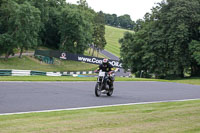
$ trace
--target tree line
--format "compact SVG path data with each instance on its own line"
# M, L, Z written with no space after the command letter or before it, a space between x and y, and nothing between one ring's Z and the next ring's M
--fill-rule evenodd
M144 20L139 20L135 27L135 33L125 33L124 37L118 41L121 43L121 60L125 69L129 69L138 76L142 73L145 77L149 77L153 75L157 78L169 78L184 77L184 73L190 73L191 76L200 76L200 0L165 0L160 3L155 7L153 8L151 13L147 13L144 17Z
M92 45L94 49L104 49L106 44L105 35L105 23L104 16L100 13L96 12L88 6L86 0L79 0L77 5L73 4L69 4L64 0L0 0L0 55L4 54L6 61L11 54L15 54L16 51L20 51L20 58L23 52L23 51L31 48L35 49L39 46L43 46L73 53L82 54Z
M134 28L136 24L136 22L131 19L130 15L126 14L124 15L118 16L115 14L109 14L101 12L102 13L103 13L106 25L114 26L115 27L127 29L132 30L134 30Z

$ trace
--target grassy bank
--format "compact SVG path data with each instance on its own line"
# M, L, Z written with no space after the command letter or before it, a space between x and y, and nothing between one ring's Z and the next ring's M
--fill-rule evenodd
M104 132L115 133L119 133L123 132L128 133L137 132L160 133L169 133L175 132L194 133L200 131L200 99L195 101L178 102L160 103L153 104L135 105L128 106L110 107L101 108L93 109L82 110L68 111L64 111L44 113L36 113L16 115L0 116L0 129L1 133L9 133L14 132L25 133L29 132L40 133L44 133L48 132L51 133L56 132L63 133L67 132L78 133L86 133L91 132L100 133Z
M54 64L47 64L36 59L32 57L28 56L23 56L22 60L17 57L11 58L8 61L4 61L4 59L0 59L0 69L11 69L28 70L46 71L54 71L59 72L64 71L62 72L71 71L88 71L95 70L97 67L97 65L90 64L86 63L71 61L64 61L57 59L54 60Z
M55 60L54 64L47 64L43 62L41 62L30 56L23 56L22 60L18 58L18 55L17 57L13 57L8 59L8 61L5 61L4 58L0 58L0 69L12 69L27 70L46 71L66 72L67 71L88 71L95 70L98 66L96 65L85 63L66 60L53 59ZM107 57L99 53L96 52L98 51L94 51L94 56L97 57L104 58ZM89 49L84 52L84 55L88 56L92 56L92 50ZM52 50L45 47L41 47L38 49L43 50ZM30 50L25 52L29 52L33 53L34 51L35 50Z
M100 53L95 50L94 51L94 55L93 56L101 58L108 58L106 56ZM93 50L94 49L90 48L84 52L84 55L88 56L92 56Z
M118 42L120 38L122 38L124 34L126 31L133 32L133 31L122 29L109 26L104 26L106 27L105 30L105 36L107 43L106 48L105 46L105 50L106 50L119 57L120 57L120 46L119 42Z

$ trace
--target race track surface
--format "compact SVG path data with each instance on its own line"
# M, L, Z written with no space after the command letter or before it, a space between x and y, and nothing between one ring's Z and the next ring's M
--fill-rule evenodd
M170 100L196 99L200 98L200 86L175 83L161 82L114 82L115 89L112 97L104 95L100 97L96 97L94 93L94 89L96 82L0 82L0 114L9 113L23 112L36 111L48 110L61 109L73 108L86 107L107 105L122 104L132 103L161 101Z

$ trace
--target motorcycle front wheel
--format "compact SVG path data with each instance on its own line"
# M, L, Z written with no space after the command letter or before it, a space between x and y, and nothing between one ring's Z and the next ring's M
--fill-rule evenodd
M101 89L99 83L96 83L95 90L95 94L97 97L101 96Z
M108 91L107 96L112 96L113 92L113 90L109 90L109 93Z
M110 88L109 86L109 92L108 90L107 96L112 96L114 88Z

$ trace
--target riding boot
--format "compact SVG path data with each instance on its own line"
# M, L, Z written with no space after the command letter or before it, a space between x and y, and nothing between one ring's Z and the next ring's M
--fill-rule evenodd
M113 81L111 79L110 84L110 89L113 89Z

